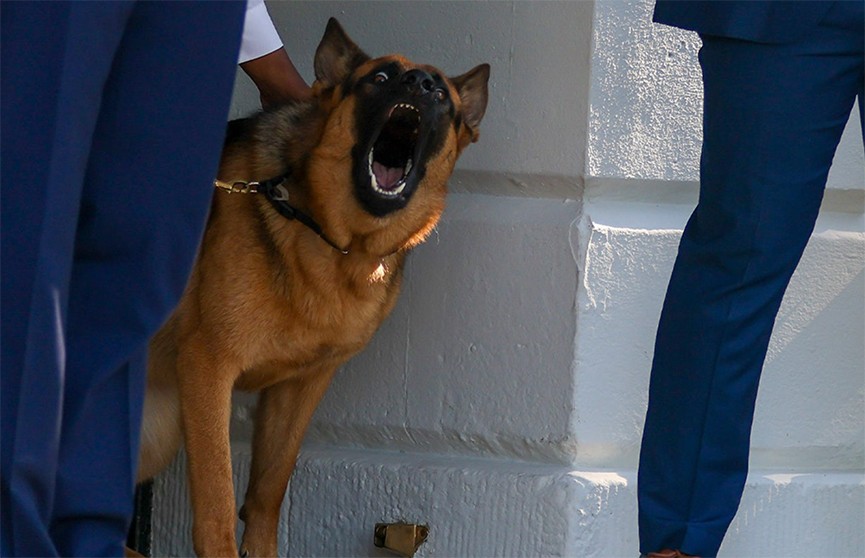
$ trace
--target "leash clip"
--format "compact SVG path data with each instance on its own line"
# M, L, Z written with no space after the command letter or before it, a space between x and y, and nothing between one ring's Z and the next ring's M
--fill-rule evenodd
M225 182L215 178L213 185L218 189L225 191L230 194L233 193L250 194L258 192L259 182L253 181L248 182L244 181Z
M344 255L349 254L348 250L340 247L324 235L322 229L312 218L293 206L289 204L290 196L288 189L285 185L285 180L290 175L290 171L271 179L260 181L239 181L227 182L216 179L212 182L215 187L228 193L239 193L244 194L263 193L279 214L290 220L296 219L314 232L329 245Z

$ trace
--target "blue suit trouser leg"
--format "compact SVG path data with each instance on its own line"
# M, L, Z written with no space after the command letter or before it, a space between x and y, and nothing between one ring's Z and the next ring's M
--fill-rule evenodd
M739 505L747 473L751 427L758 384L774 321L786 288L814 228L831 161L857 95L863 103L863 21L861 1L837 7L805 41L782 46L704 36L700 56L704 85L704 134L699 202L684 231L658 326L638 479L641 552L672 548L703 556L715 556Z
M244 9L243 2L198 3L194 2L15 2L2 5L3 88L2 93L3 165L2 188L2 477L0 549L4 556L83 556L120 555L132 509L145 370L146 343L179 299L203 230L228 112Z

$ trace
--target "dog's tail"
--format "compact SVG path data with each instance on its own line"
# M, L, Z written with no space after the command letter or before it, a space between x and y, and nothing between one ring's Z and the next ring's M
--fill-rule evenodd
M170 341L169 336L165 334L169 327L163 327L150 344L147 385L142 422L138 474L138 482L152 478L169 465L176 455L182 441L180 402L175 370L176 362L176 351Z

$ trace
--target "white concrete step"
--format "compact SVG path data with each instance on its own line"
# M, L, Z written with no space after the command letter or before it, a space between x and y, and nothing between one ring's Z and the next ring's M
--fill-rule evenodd
M591 471L525 462L317 447L305 449L285 500L280 528L281 555L306 557L393 556L372 544L375 523L405 521L429 526L429 538L420 548L416 557L525 557L558 556L581 558L637 558L636 471ZM748 480L741 507L719 556L765 558L831 558L862 557L865 546L865 481L860 474L839 472L793 473L754 470ZM170 474L159 478L155 487L153 556L191 556L190 517L183 479L184 460L180 458ZM249 453L239 450L234 454L238 488L245 486L249 462Z

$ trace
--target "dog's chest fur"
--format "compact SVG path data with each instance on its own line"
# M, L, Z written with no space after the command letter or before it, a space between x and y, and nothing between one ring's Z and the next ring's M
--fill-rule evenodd
M190 297L190 307L178 313L191 315L196 327L206 327L214 338L222 338L220 359L241 371L235 386L245 390L258 390L277 382L345 362L366 344L395 303L400 284L404 255L399 253L377 258L364 254L339 254L296 221L289 221L267 209L262 198L223 195L217 197L205 242L189 288L199 296ZM257 231L243 235L230 234L230 231ZM211 249L214 242L225 243L218 249ZM194 309L191 301L200 301Z

